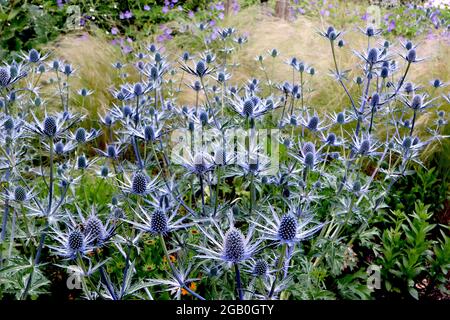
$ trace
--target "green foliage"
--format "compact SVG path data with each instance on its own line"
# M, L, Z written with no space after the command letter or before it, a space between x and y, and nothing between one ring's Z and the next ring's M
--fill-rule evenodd
M387 203L394 209L399 210L403 210L406 212L410 212L414 210L414 203L417 201L428 204L430 212L438 212L444 210L444 203L449 194L448 181L448 172L439 170L439 171L435 168L425 169L421 167L416 167L416 174L407 176L394 185L393 189L388 198Z
M55 0L40 1L36 0L25 1L13 0L0 0L0 59L11 57L23 50L28 50L32 48L37 48L41 45L53 40L59 35L71 31L67 24L73 17L76 24L79 18L80 25L88 31L92 24L109 33L113 27L117 28L120 35L134 39L150 35L159 31L159 24L165 23L179 17L187 12L206 8L210 1L203 0L192 0L178 1L177 5L183 6L183 11L174 9L166 13L161 12L165 1L152 0L140 1L89 1L81 0L71 1L59 6ZM120 19L120 12L131 11L133 16L129 19ZM144 10L145 5L149 6L151 10ZM79 8L80 17L75 16ZM74 12L73 6L79 7Z
M38 4L42 1L35 1L25 2L12 0L14 1L0 1L0 58L5 57L7 53L10 54L19 52L22 50L28 50L42 43L45 43L56 38L61 32L65 20L63 12L57 9L56 5L50 6L45 3L41 8Z
M384 230L381 236L381 256L378 260L378 264L382 266L381 273L382 277L382 281L387 291L400 293L406 291L415 299L419 299L419 293L417 289L416 283L425 278L430 278L432 282L437 281L443 281L445 278L445 274L438 271L447 271L450 261L450 256L448 246L448 237L445 236L438 240L431 240L432 230L437 226L429 222L433 214L428 213L429 207L418 201L415 205L414 212L407 213L397 210L392 213L390 226ZM441 266L441 270L436 269L437 264Z

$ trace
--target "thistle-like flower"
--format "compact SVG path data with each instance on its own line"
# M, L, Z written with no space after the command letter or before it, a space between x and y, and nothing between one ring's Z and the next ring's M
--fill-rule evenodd
M203 78L208 75L215 71L214 70L214 69L209 67L205 61L201 60L200 60L195 63L195 66L191 68L191 67L185 64L181 64L181 69L187 73L198 77Z
M52 230L54 234L54 239L58 244L58 246L50 245L49 248L57 255L69 260L75 259L79 255L84 256L89 252L93 250L93 248L91 245L91 239L85 236L83 232L76 228L68 224L66 232L60 230L55 227L54 226Z
M81 116L72 116L68 114L57 116L47 115L46 112L43 121L39 121L32 111L34 123L25 123L25 128L34 134L53 139L61 137L71 127L75 124L84 118Z
M133 194L141 196L145 196L146 195L157 187L157 176L152 181L150 178L144 171L136 171L131 178L126 174L124 176L125 181L121 183L121 188L124 192Z
M269 207L272 214L272 218L260 212L259 215L265 223L254 222L259 232L261 232L263 239L274 241L280 244L286 244L290 246L304 240L309 238L322 228L323 224L314 222L313 215L298 217L294 214L296 213L289 212L279 217L272 206Z
M241 231L232 226L232 219L230 219L231 226L230 226L228 231L224 234L218 225L213 219L211 221L213 225L210 230L200 226L199 227L205 235L212 247L194 245L198 252L197 258L206 259L211 259L219 261L221 263L232 264L241 263L254 256L258 249L259 241L255 242L252 242L252 238L254 230L254 226L250 226L246 238Z
M140 231L147 232L153 235L162 235L164 236L171 232L181 229L187 228L193 225L192 223L187 223L184 221L188 218L188 214L176 219L178 211L178 207L167 210L165 205L159 207L154 206L150 207L146 207L138 206L138 209L133 211L138 219L138 221L136 222L124 219L124 221L132 225Z

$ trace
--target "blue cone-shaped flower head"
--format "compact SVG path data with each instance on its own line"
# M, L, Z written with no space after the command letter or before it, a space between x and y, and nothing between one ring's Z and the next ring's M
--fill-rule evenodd
M226 261L234 263L237 263L245 259L246 254L245 245L245 240L243 234L238 230L232 227L225 235L225 240L223 248L223 256Z
M412 100L411 104L411 108L415 110L417 110L421 108L423 101L422 96L420 95L415 95Z
M6 87L10 81L11 76L9 68L5 67L0 67L0 87Z
M280 240L285 241L291 241L295 239L297 233L297 229L298 223L297 218L292 214L287 214L283 216L282 216L279 227L278 232L278 236Z
M377 48L373 48L369 50L367 58L368 62L372 64L376 63L378 61L379 53L378 49Z
M407 54L406 59L409 62L415 62L416 60L417 55L415 49L410 49L412 50L409 50Z
M268 264L265 260L259 259L255 262L255 263L253 267L252 274L260 277L266 275L268 271Z
M68 241L67 245L69 250L74 254L83 251L84 245L85 239L84 241L84 236L81 232L77 230L73 230L69 235L67 241Z
M56 134L57 126L57 121L55 117L51 116L47 116L44 120L43 127L43 131L47 136L52 137Z
M150 228L150 232L154 234L161 235L165 234L167 232L168 228L168 218L164 211L162 210L157 210L155 211L154 211L151 217Z
M83 128L81 127L77 129L75 133L75 140L79 143L85 143L86 141L86 130Z
M105 237L106 233L105 227L104 226L102 222L99 218L95 216L90 216L87 220L85 224L85 229L84 229L86 236L90 238L94 242L98 243L103 241Z
M133 176L131 188L133 193L138 194L145 194L147 191L148 182L148 178L145 174L141 172L138 172Z
M252 99L249 99L244 102L242 111L245 116L250 117L253 113L254 107L254 103Z
M313 131L317 129L319 122L319 118L316 116L312 116L307 125L308 129L312 130Z
M16 186L14 190L14 199L19 202L22 202L26 200L27 194L26 190L21 186Z
M206 66L204 61L201 60L197 62L196 67L196 71L197 75L201 77L205 75L206 71Z
M371 145L369 140L367 139L366 139L362 141L360 146L359 149L359 153L363 155L367 154L370 149Z
M308 153L315 153L315 146L312 142L308 141L309 142L305 142L303 146L303 150L302 148L304 154L306 155Z
M28 56L28 60L33 63L35 63L39 61L40 59L40 53L35 49L31 49L29 52Z

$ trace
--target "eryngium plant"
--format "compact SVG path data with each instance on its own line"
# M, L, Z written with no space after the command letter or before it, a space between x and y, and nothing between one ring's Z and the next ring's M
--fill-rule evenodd
M331 27L320 34L329 45L334 67L331 75L342 88L346 98L337 102L336 114L322 114L320 106L309 105L310 81L317 70L295 57L287 57L286 63L293 74L277 84L265 65L265 55L258 56L256 62L264 72L264 79L253 78L244 83L232 82L235 63L229 64L235 47L242 47L248 38L233 36L238 32L232 28L222 29L216 41L209 37L207 29L200 30L206 44L218 52L185 53L180 61L171 61L156 45L136 56L137 62L128 64L128 72L120 75L120 85L110 91L116 103L99 115L97 128L86 128L84 109L69 97L78 92L83 98L82 106L92 93L88 88L71 88L71 79L78 71L70 64L33 50L20 61L4 62L0 68L0 156L2 213L1 217L0 288L3 294L25 299L47 293L52 277L47 266L66 269L68 276L75 271L82 285L76 297L88 299L149 299L167 297L166 291L178 299L189 296L198 299L276 299L288 294L295 283L290 273L332 268L334 249L357 241L368 227L368 220L385 206L383 200L398 180L413 173L411 163L421 164L421 153L427 145L443 138L440 131L446 123L444 111L436 111L436 121L421 136L417 127L418 116L450 100L447 94L442 101L435 93L446 84L432 79L433 90L414 85L406 79L420 59L420 47L398 48L377 42L378 33L367 32L368 47L355 53L360 59L355 82L361 93L355 96L347 74L338 64L336 46L341 46L344 33ZM276 129L281 134L269 144L283 144L276 154L267 155L265 146L254 139L259 129ZM39 92L41 74L53 79L57 100ZM226 133L230 128L249 133L236 153L234 142ZM184 131L180 154L171 155L172 131ZM176 98L183 92L195 97L191 104L179 105ZM273 48L266 56L273 64L283 54ZM276 172L267 170L274 156L280 160ZM149 277L139 270L152 270L156 263L162 272L152 272ZM128 81L127 73L138 75L139 83Z

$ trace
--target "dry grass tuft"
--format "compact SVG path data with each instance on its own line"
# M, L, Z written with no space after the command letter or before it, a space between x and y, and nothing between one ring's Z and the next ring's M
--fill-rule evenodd
M75 90L86 88L95 92L86 99L85 108L90 115L96 116L98 111L112 104L112 96L107 89L113 87L117 77L116 70L112 67L112 63L123 60L120 51L110 44L104 37L97 33L93 35L76 33L67 35L60 38L47 49L52 52L51 58L60 58L73 65L76 70L75 77L70 78L69 83L71 87ZM77 106L81 107L82 104L79 96L72 94L70 102L72 106ZM56 92L51 100L54 103L60 103L59 97ZM51 78L56 79L55 73L50 73ZM49 80L47 77L44 82Z

